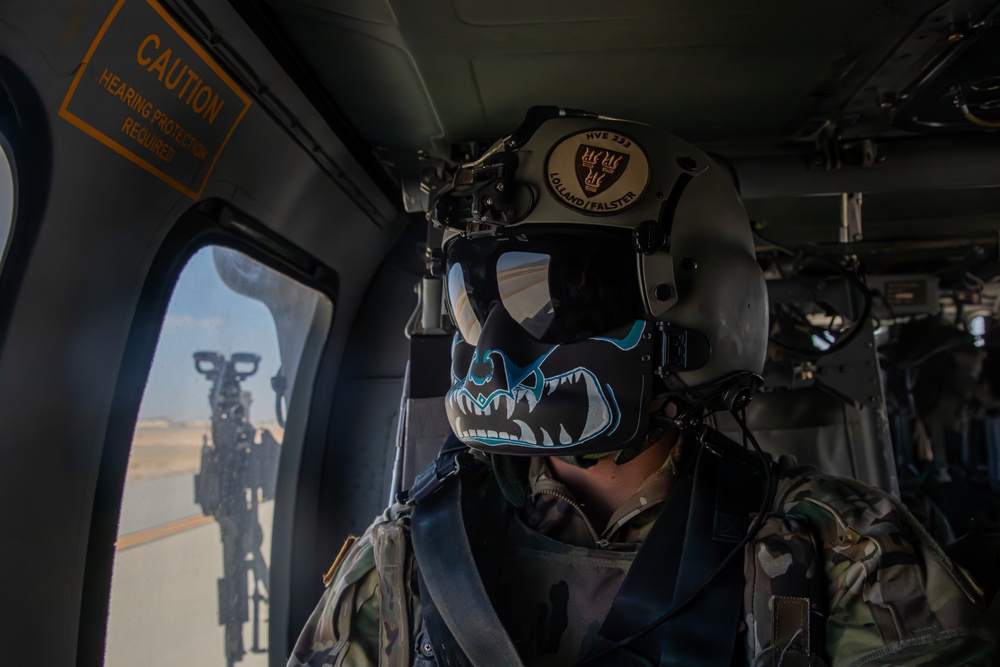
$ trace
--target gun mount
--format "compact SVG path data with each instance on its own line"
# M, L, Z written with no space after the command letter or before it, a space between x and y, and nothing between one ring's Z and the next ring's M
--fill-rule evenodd
M195 499L206 516L213 516L219 524L223 549L223 576L218 581L218 622L225 627L225 647L227 667L231 667L244 658L243 625L250 620L249 603L252 590L253 612L252 652L263 653L268 649L260 647L260 604L269 602L269 571L261 550L263 532L259 519L259 502L274 499L279 444L267 429L261 429L259 441L249 418L251 393L242 389L241 382L257 373L261 356L251 353L234 353L228 358L217 352L200 351L194 353L195 369L212 383L209 395L211 410L211 443L203 441L200 472L194 477ZM253 575L248 592L247 571Z

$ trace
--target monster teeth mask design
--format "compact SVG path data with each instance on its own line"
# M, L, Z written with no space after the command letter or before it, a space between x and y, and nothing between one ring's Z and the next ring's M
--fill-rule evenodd
M496 391L486 398L480 393L475 397L463 387L449 399L456 404L461 415L456 423L461 427L465 423L474 424L469 416L490 416L495 412L505 415L506 419L513 427L508 431L495 431L491 429L463 429L457 433L462 439L475 439L488 444L515 443L530 446L570 445L583 442L611 427L613 411L617 416L617 406L609 403L592 372L582 367L570 372L560 375L529 388L521 385L510 392ZM571 391L578 396L581 392L581 383L586 395L586 413L582 409L583 403L576 412L585 415L582 426L568 419L569 424L561 422L557 426L554 422L549 430L539 424L537 434L526 421L542 400L558 391Z
M500 452L525 453L547 450L552 452L611 451L602 447L601 443L627 442L636 432L643 411L637 408L646 400L640 348L646 323L638 320L626 330L624 338L593 338L568 344L543 346L541 354L526 366L518 366L503 350L481 346L474 349L457 335L453 349L453 386L446 397L446 407L453 430L460 439L476 448Z

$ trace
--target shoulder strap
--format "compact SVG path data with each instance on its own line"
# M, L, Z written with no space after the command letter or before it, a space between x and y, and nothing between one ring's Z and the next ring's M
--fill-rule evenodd
M667 500L659 519L642 545L600 632L603 636L621 648L608 654L619 664L693 664L724 667L732 665L744 588L742 549L736 545L745 537L751 518L761 507L767 491L763 468L739 447L719 439L713 434L698 446L692 472L690 462Z
M422 586L422 600L426 596L433 606L428 628L443 653L453 653L445 643L450 640L433 631L434 613L438 615L470 663L479 667L523 667L521 659L493 609L472 553L463 515L463 498L469 469L480 465L466 450L455 453L445 452L433 466L435 478L440 480L434 490L421 492L421 502L414 508L411 518L411 535Z

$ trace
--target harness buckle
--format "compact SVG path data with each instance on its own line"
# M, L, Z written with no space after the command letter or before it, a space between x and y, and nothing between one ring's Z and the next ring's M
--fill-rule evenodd
M459 458L463 452L455 452L441 456L421 471L416 477L411 488L396 495L396 501L402 505L411 506L417 505L440 488L447 479L458 474L462 467Z

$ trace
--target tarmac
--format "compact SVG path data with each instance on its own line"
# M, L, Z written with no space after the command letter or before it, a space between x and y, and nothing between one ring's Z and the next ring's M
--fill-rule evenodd
M218 624L217 580L222 576L222 549L218 524L194 503L194 476L200 465L202 437L210 432L207 423L174 424L158 421L151 424L140 423L134 439L124 491L113 574L105 662L108 667L143 665L152 667L184 665L203 667L227 667L224 645L224 628ZM267 653L252 653L252 622L243 626L245 657L235 664L239 667L267 667ZM273 501L260 504L260 519L264 535L262 551L269 562ZM266 650L268 605L260 604L260 643ZM277 425L266 425L279 442L283 434Z

